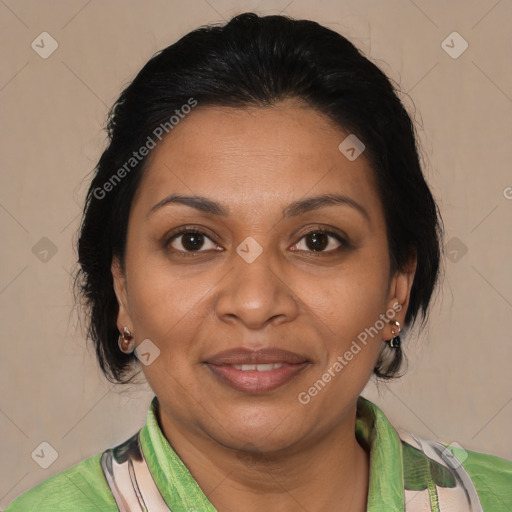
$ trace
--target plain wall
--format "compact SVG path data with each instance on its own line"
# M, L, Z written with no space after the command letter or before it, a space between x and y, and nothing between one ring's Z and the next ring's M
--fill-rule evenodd
M425 173L440 206L445 223L448 257L445 262L445 279L432 312L428 327L405 341L410 371L400 380L385 386L370 384L364 394L380 406L397 427L467 448L512 458L512 385L511 380L512 256L512 72L510 68L512 3L503 1L339 0L228 1L224 0L157 1L7 1L0 3L1 56L0 87L1 130L0 225L1 427L0 507L53 474L126 439L143 425L152 394L146 386L119 388L108 384L97 368L94 353L78 326L70 278L76 259L73 246L90 175L105 145L104 125L107 109L151 55L199 25L225 20L248 9L263 14L280 13L315 20L344 34L400 85L405 103L415 118L425 160ZM45 440L58 452L58 459L47 469L40 468L30 455ZM45 30L59 43L56 51L44 60L30 45ZM452 58L440 44L456 30L470 46L457 58Z

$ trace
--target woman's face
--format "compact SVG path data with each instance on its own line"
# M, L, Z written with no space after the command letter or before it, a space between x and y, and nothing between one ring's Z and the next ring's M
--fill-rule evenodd
M261 451L273 451L320 437L352 414L358 397L370 377L385 339L393 337L387 318L403 322L414 271L391 276L384 215L365 154L353 160L352 151L342 153L338 147L348 135L329 122L323 115L299 103L288 101L271 108L232 109L197 106L150 155L147 168L133 202L129 220L124 274L115 261L112 268L120 307L117 327L127 326L134 334L142 370L160 402L162 421L234 449L250 445ZM319 200L321 196L338 197L338 201Z

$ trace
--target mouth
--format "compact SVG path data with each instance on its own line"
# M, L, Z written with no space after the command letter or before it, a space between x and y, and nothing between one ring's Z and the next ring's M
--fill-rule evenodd
M207 359L204 363L215 377L223 384L244 393L259 394L272 391L288 383L312 363L305 357L295 353L278 349L266 349L255 351L240 348L219 353Z
M248 364L232 365L233 369L244 371L257 371L262 372L271 371L283 367L283 363L265 363L261 364Z

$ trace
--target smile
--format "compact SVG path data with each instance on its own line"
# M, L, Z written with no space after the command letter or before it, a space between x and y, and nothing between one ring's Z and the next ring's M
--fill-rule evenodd
M251 394L260 394L270 392L288 383L293 379L311 363L308 362L294 364L280 363L245 364L233 365L222 365L208 364L206 365L220 384L228 386L240 392Z
M254 394L268 393L288 383L311 363L304 355L276 348L268 348L257 350L249 350L243 347L226 350L208 357L204 363L218 382L224 386L228 386L240 392Z
M249 364L233 365L233 369L244 371L248 371L255 370L259 372L265 372L277 369L282 367L283 365L279 363L269 363L267 364Z

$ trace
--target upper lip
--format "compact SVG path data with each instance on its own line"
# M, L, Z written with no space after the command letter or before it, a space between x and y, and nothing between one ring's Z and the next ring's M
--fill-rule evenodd
M208 358L205 362L209 364L218 365L264 364L276 363L293 364L298 364L308 362L307 358L299 354L285 350L276 348L270 348L255 350L251 350L241 347L222 351Z

